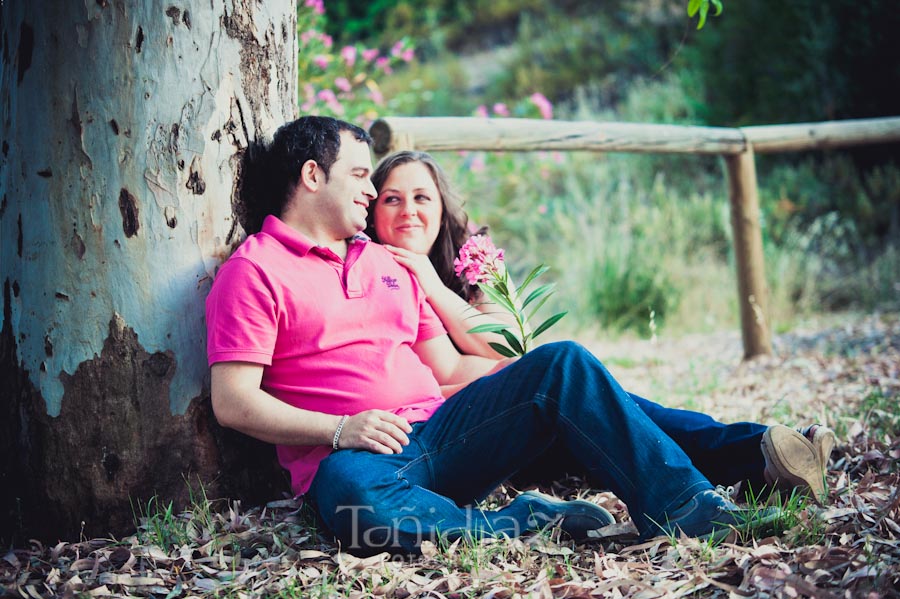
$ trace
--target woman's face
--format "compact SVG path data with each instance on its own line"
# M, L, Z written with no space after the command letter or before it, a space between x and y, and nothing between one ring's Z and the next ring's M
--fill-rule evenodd
M428 254L438 235L443 211L443 202L429 169L420 162L409 162L395 167L385 180L372 207L375 232L381 243L400 247L421 254Z

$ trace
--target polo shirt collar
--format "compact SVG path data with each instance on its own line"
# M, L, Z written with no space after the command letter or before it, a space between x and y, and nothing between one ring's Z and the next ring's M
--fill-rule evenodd
M261 230L261 232L271 236L288 248L296 252L301 256L306 256L312 249L320 247L306 236L282 221L277 217L273 215L268 215L264 220ZM361 231L350 239L350 244L365 243L371 239Z

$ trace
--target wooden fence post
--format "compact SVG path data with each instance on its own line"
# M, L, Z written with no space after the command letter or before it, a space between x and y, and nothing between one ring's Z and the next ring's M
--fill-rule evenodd
M768 291L765 279L759 205L754 153L752 145L748 144L748 150L742 153L724 156L728 172L729 194L735 253L744 355L745 359L772 353L768 316Z
M380 159L390 153L405 150L415 150L415 137L413 133L409 132L396 132L392 131L389 124L383 120L378 120L371 127L369 132L373 139L373 150L377 159Z

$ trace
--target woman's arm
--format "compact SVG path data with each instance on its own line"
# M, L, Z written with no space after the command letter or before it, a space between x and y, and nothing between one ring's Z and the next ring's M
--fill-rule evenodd
M441 335L434 338L416 343L412 347L413 351L418 355L421 361L431 369L441 388L443 396L447 398L465 387L472 382L482 377L496 373L519 358L486 359L480 356L460 354L451 342L449 336Z
M496 359L503 357L489 346L489 342L504 342L503 338L495 333L484 333L470 334L466 331L483 324L508 324L511 330L518 335L517 324L512 314L491 302L483 303L473 306L443 284L427 256L392 246L385 246L394 256L398 263L404 266L415 276L427 297L430 304L438 315L448 332L450 337L462 353Z

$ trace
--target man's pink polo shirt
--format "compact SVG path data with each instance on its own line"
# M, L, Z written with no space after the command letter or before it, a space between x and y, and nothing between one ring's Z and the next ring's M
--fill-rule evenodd
M446 332L412 275L380 246L360 236L351 241L345 261L310 240L275 217L267 217L260 233L248 237L219 270L206 303L209 364L232 361L264 364L261 387L280 400L303 409L339 415L374 409L388 410L413 422L425 420L443 403L440 388L431 371L412 350L413 343L430 339ZM279 461L291 474L293 491L300 494L307 491L320 461L330 454L331 446L277 446Z

